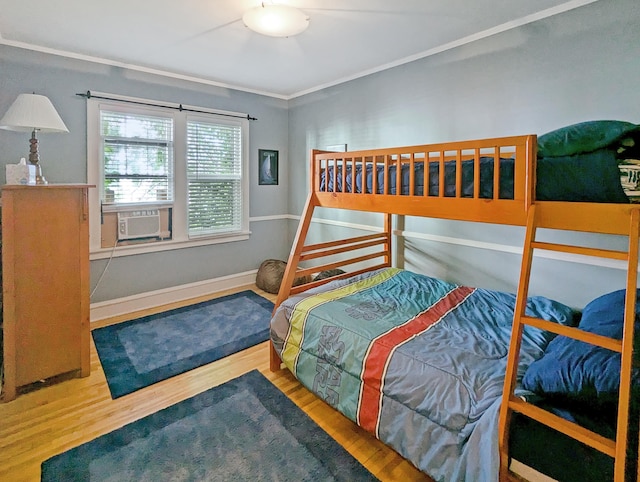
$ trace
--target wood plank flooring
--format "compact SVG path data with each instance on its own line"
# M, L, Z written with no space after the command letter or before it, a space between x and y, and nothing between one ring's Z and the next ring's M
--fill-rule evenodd
M111 398L95 347L91 340L91 373L89 377L72 379L33 390L8 403L0 403L0 481L15 482L32 482L40 480L40 466L43 461L67 450L254 369L259 370L367 468L382 481L427 481L432 480L392 450L361 429L309 392L286 369L272 374L269 370L269 350L266 342L218 361L164 381L115 400ZM147 311L92 324L92 329L152 313ZM215 294L220 296L250 288L273 301L275 296L265 293L252 285ZM153 311L164 311L187 303L169 305ZM205 297L190 302L205 301Z

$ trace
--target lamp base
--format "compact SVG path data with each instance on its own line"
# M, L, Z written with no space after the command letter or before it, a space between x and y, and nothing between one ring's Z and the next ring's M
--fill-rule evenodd
M35 164L36 170L36 185L47 185L48 181L46 180L42 174L42 170L40 165L39 164Z
M36 133L38 129L33 129L32 134L30 141L30 149L29 160L30 164L34 165L36 169L36 185L45 185L49 183L42 174L42 170L39 162L38 141Z

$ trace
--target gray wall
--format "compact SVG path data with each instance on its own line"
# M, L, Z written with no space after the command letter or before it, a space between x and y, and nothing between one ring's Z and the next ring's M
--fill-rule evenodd
M248 93L153 75L0 45L0 112L4 113L20 93L33 92L48 95L70 130L69 134L40 134L40 156L45 176L52 183L87 182L86 101L74 94L90 90L247 113L259 119L250 123L250 156L251 175L250 217L286 215L288 211L287 181L288 147L288 107L286 101ZM251 222L252 236L246 241L114 258L93 297L92 302L107 300L256 269L264 258L286 258L290 245L287 229L288 220ZM28 154L28 134L0 130L0 183L4 184L6 163L15 163ZM276 186L257 186L257 156L259 147L280 150L280 184ZM91 262L91 280L94 287L106 264L106 259Z
M349 149L371 148L534 133L541 134L568 124L595 119L617 119L640 123L640 28L640 3L636 0L609 0L595 3L433 56L292 100L289 112L290 178L298 180L289 186L291 213L301 213L308 183L307 153L311 149L346 143ZM492 250L407 238L405 249L398 261L407 267L458 282L512 291L516 290L520 256L499 249ZM621 270L536 258L531 293L552 296L575 306L581 306L592 297L615 288L623 287L624 278ZM414 232L521 247L523 239L523 228L419 219L407 219L405 229ZM324 217L363 224L369 222L369 215L341 213L323 213ZM600 240L606 246L620 246L620 239Z

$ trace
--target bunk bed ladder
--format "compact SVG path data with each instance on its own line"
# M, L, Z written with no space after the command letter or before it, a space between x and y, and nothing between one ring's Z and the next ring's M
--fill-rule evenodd
M508 357L503 396L499 420L500 480L504 482L515 478L509 469L508 441L511 416L514 411L552 428L610 456L614 459L614 482L625 481L625 474L633 357L633 335L635 319L638 259L638 239L640 223L640 208L630 207L628 211L628 230L624 234L629 235L628 251L617 251L536 241L536 229L543 227L558 229L573 229L546 225L545 220L552 219L553 213L545 212L554 210L554 203L537 203L530 207L528 213L521 269L515 307L515 311ZM621 353L621 369L616 438L611 440L516 397L513 392L516 386L518 362L524 325L532 326ZM626 291L623 338L618 340L531 317L525 315L534 249L538 249L627 261ZM586 223L587 215L576 221ZM596 232L610 232L605 229Z

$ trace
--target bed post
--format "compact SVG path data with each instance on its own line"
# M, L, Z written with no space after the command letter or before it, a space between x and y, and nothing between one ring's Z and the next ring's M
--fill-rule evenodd
M310 225L316 203L314 194L311 192L308 197L305 206L290 253L285 270L274 308L274 313L281 303L288 298L294 281L300 257ZM281 366L281 361L274 347L272 342L270 342L270 370L275 371L279 370Z
M273 372L280 370L281 366L281 360L276 351L273 345L272 341L269 342L270 356L270 371Z
M524 244L524 249L521 261L521 267L513 319L512 331L508 353L501 408L499 414L498 444L500 455L499 478L500 482L506 482L510 480L509 459L509 429L512 415L509 406L509 400L516 384L518 363L522 338L523 326L520 318L525 315L533 257L533 251L531 247L536 233L536 204L529 206Z
M386 254L384 260L385 265L391 268L392 264L392 213L384 213L384 232L386 236Z

